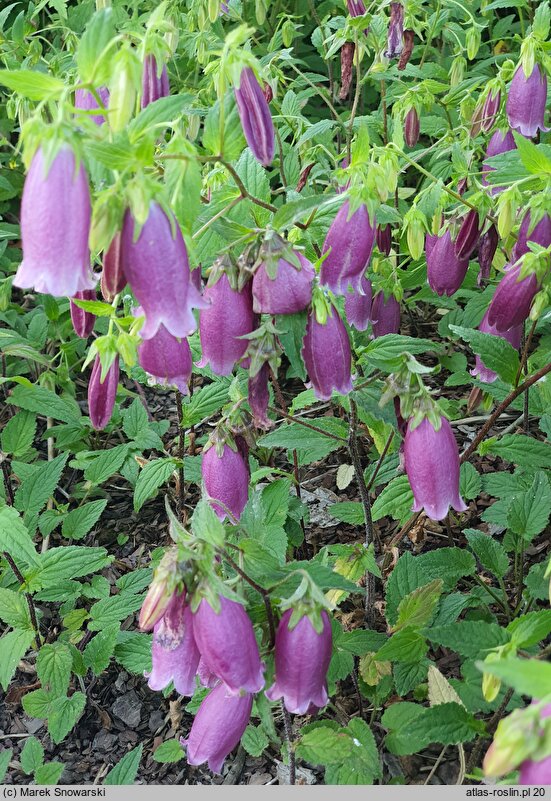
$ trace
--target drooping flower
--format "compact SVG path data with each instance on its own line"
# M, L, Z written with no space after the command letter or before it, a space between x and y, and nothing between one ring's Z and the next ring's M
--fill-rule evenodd
M454 251L457 258L461 260L468 260L473 252L479 239L480 232L479 215L477 209L470 209L463 219L460 226L454 245Z
M327 233L322 250L324 254L330 252L322 263L320 277L321 283L328 286L334 293L345 295L349 286L361 293L361 279L369 263L375 241L376 223L370 220L367 208L363 203L349 218L350 204L347 200L338 212Z
M404 120L404 140L408 147L414 147L418 142L420 131L420 122L417 110L413 105L407 113Z
M89 415L94 429L99 430L103 429L109 422L111 418L115 401L119 378L119 359L117 355L102 383L101 378L101 365L99 355L97 355L95 359L88 386L88 397Z
M345 298L345 316L348 323L360 331L365 331L371 319L372 299L372 289L370 281L365 276L362 280L362 286L363 294L357 293L356 291L348 292Z
M310 303L312 296L312 285L315 274L314 268L308 259L298 252L294 252L301 266L300 270L284 258L279 259L277 263L275 278L270 277L266 263L262 262L254 274L252 285L253 309L256 313L279 314L293 314L306 308Z
M252 708L253 696L249 693L242 695L229 694L224 684L220 684L203 700L197 712L187 739L181 738L180 742L187 749L187 761L189 765L197 765L207 762L210 770L215 773L220 773L225 759L238 744L248 724Z
M347 5L350 16L354 17L358 16L362 16L366 13L366 9L363 0L347 0Z
M141 109L163 97L167 97L170 93L170 88L166 64L159 70L155 55L149 54L145 56L143 69L142 82Z
M334 306L332 306L325 323L318 322L315 311L311 310L308 315L307 325L302 348L302 356L312 387L317 398L321 400L329 400L334 390L342 394L347 394L352 390L351 367L351 353L348 333Z
M94 94L88 90L84 89L77 89L75 93L75 107L84 111L98 111L100 107ZM101 86L96 91L104 107L107 108L109 103L109 91L107 87ZM99 127L105 123L105 117L103 113L98 114L91 114L90 117Z
M96 317L93 313L86 311L75 305L71 298L70 307L70 313L73 326L75 332L79 337L86 338L90 335L94 327ZM96 291L95 290L86 290L76 293L75 299L86 301L92 301L96 300Z
M203 598L193 616L193 629L196 642L207 669L225 683L230 692L238 694L243 691L253 693L259 692L265 684L262 665L252 623L242 605L223 596L219 596L220 604L220 611L216 613L207 600Z
M254 327L254 316L250 281L241 292L232 288L227 274L223 272L214 284L205 288L204 297L207 306L200 312L199 330L202 352L202 360L198 363L200 367L210 366L213 372L219 375L230 375L235 365L244 355L248 345L248 340L239 338L252 332Z
M501 337L510 343L515 349L519 349L523 330L522 324L504 332L499 331L488 323L488 311L487 311L478 327L479 331ZM479 380L485 383L492 383L498 378L497 374L485 366L480 356L476 354L475 364L475 368L469 372L474 376L478 376Z
M392 228L390 224L385 225L378 225L376 231L376 244L381 254L389 256L392 244Z
M501 333L506 332L522 324L528 316L532 302L539 289L539 285L536 275L532 274L523 279L518 281L522 265L518 264L507 266L490 303L487 314L488 318L488 323Z
M510 130L502 131L498 128L492 135L486 149L485 159L487 159L506 153L510 150L515 150L517 145ZM496 167L491 167L486 161L482 161L482 184L487 187L489 183L487 177L488 173L493 171ZM498 186L492 186L489 194L496 195L503 191L503 188Z
M152 671L147 675L149 688L155 691L162 690L172 682L176 691L182 695L191 696L195 692L200 653L194 640L192 614L184 593L174 595L163 617L154 625L152 651Z
M387 49L384 54L386 58L391 59L398 57L402 53L403 47L404 19L404 8L402 2L391 2L390 7L390 19L387 37Z
M234 91L244 135L247 142L256 159L264 166L269 166L273 159L275 147L275 135L273 123L268 103L251 67L245 67L241 72L239 85Z
M426 235L427 278L431 289L439 295L453 295L460 287L465 277L468 267L468 259L461 259L457 257L449 229L441 237Z
M21 206L21 231L23 260L14 278L14 285L23 288L33 287L36 291L59 297L74 297L79 292L93 289L97 282L91 271L88 241L91 218L91 203L87 176L82 162L77 166L74 151L68 146L63 144L48 167L42 148L38 148L33 157L24 185Z
M498 87L495 91L495 95L493 89L488 92L484 104L482 113L481 128L486 134L490 131L494 124L501 105L501 93Z
M384 291L378 291L374 297L371 312L373 336L375 338L389 334L398 333L400 328L400 304L392 294L385 302Z
M478 260L480 268L479 274L477 280L479 285L490 276L490 271L494 256L498 246L499 238L498 232L496 227L493 223L489 228L480 238L478 246Z
M542 786L551 785L551 754L540 760L528 759L524 760L520 766L519 781L519 785L529 785ZM541 720L551 717L551 703L542 709L540 716Z
M348 96L352 80L352 71L354 62L355 44L354 42L344 42L341 48L340 54L341 70L341 87L339 91L339 100L344 101Z
M211 447L203 453L201 469L204 488L207 497L211 500L211 504L218 517L222 520L227 516L228 509L234 519L238 521L248 499L248 491L249 475L248 466L241 452L233 450L228 444L224 443L221 456L218 456L216 444ZM213 502L218 500L220 504Z
M103 268L100 281L100 285L103 297L106 301L111 303L117 294L121 293L126 285L127 281L123 271L121 253L121 233L117 232L113 238L103 257Z
M179 339L170 334L162 324L152 338L142 341L138 347L138 361L141 367L153 378L155 383L163 386L172 385L176 386L182 394L188 395L189 391L189 382L193 366L192 354L187 339ZM134 312L135 316L140 316L142 310L138 307Z
M326 611L321 612L323 627L321 633L317 632L308 616L303 616L293 628L288 628L293 610L289 609L283 615L278 626L275 643L275 682L265 694L272 702L282 698L286 709L293 714L305 715L312 704L319 708L323 707L328 703L327 684L327 672L331 658L332 648L332 634L330 621Z
M441 425L437 432L426 416L417 427L412 428L412 420L409 421L404 443L405 468L414 496L413 512L424 511L431 520L441 520L447 515L450 505L458 512L466 511L467 507L459 495L459 457L457 444L448 420L441 416Z
M530 75L526 77L522 64L518 66L514 74L507 94L506 109L507 117L511 128L518 131L523 135L531 138L536 136L539 130L548 131L544 124L547 98L547 78L536 62Z
M146 321L139 334L144 340L153 337L162 324L174 337L186 337L196 329L196 322L192 311L193 307L203 309L208 306L191 282L189 265L186 247L176 219L168 215L158 203L152 202L149 208L149 214L136 241L134 241L135 223L129 210L125 214L122 232L121 259L123 272L146 316Z
M202 658L200 658L199 663L197 670L197 675L202 686L210 688L214 688L218 684L220 680L214 675L207 666Z
M267 415L269 400L269 390L268 386L269 372L269 366L266 361L255 376L249 377L248 384L248 400L253 416L253 420L256 427L266 430L273 425Z
M529 210L524 216L519 229L518 236L513 249L513 260L515 261L529 251L528 242L534 242L546 248L551 244L551 217L546 212L531 230L531 215Z

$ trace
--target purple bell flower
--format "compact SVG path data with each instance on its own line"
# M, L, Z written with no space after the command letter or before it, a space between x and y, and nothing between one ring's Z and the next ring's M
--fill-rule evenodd
M546 212L529 233L531 219L530 210L524 216L519 229L518 237L513 249L513 260L517 261L520 257L529 252L528 243L530 241L539 244L546 249L551 243L551 218Z
M420 424L413 430L409 420L404 443L405 468L414 496L413 512L424 511L431 520L442 520L448 512L450 505L458 512L466 511L467 507L459 494L459 457L457 444L448 420L442 417L440 429L436 431L428 418L424 418Z
M454 252L457 258L461 260L468 260L473 252L478 242L480 233L479 216L478 211L474 209L470 209L468 213L463 217L454 246Z
M163 65L160 75L155 56L151 54L145 55L142 79L142 86L141 107L142 109L161 98L166 97L170 94L170 89L168 75L166 65Z
M380 291L374 296L371 313L373 336L376 338L388 334L399 333L400 325L400 305L393 295L390 295L387 301L385 302L384 292Z
M140 333L141 339L151 339L162 324L174 337L185 337L194 332L197 327L192 308L206 308L207 304L191 282L187 250L178 224L173 215L169 218L159 203L151 202L147 219L140 232L138 239L134 241L135 223L129 210L125 214L122 232L121 259L123 272L146 316L146 321Z
M193 366L191 350L186 339L179 339L170 334L162 324L152 338L142 341L138 347L138 361L141 367L154 379L155 383L164 386L175 385L182 394L186 395L190 392L188 386ZM144 312L139 308L133 311L136 316L140 316Z
M350 202L346 201L338 212L328 231L321 251L329 254L322 263L320 278L321 284L327 285L335 294L345 295L349 286L357 292L362 293L361 284L362 277L369 263L375 241L376 224L370 220L367 208L363 203L349 219Z
M531 785L540 786L551 785L551 755L537 761L527 759L523 761L520 767L519 780L519 785ZM540 719L551 717L551 704L543 708L540 715Z
M164 690L172 681L176 690L180 695L190 696L194 694L196 687L196 678L200 656L193 634L193 621L190 607L185 603L185 592L178 595L174 595L163 617L154 625L152 652L152 672L146 675L150 689L155 691Z
M501 105L501 93L499 89L497 89L495 95L493 90L490 90L487 95L483 106L481 124L481 128L483 132L487 133L490 131L494 124Z
M478 246L478 260L480 268L479 274L477 280L479 287L483 280L488 280L492 263L499 241L499 236L495 225L493 223L489 228L480 238Z
M479 331L497 336L502 338L509 342L515 349L519 349L523 330L522 324L511 329L505 332L500 332L493 326L488 323L488 312L487 310L478 328ZM476 355L475 364L475 368L470 371L471 375L478 376L479 380L485 383L493 383L498 377L496 373L486 367L479 355Z
M376 231L376 241L377 247L381 254L387 256L390 254L392 243L392 228L390 224L383 226L378 224Z
M219 679L210 670L207 666L204 660L200 657L199 664L197 670L197 675L199 679L201 685L208 688L213 688L219 683Z
M333 390L345 395L352 391L351 366L351 352L349 339L347 331L334 306L332 306L324 324L318 322L314 310L309 312L302 350L302 357L313 389L316 397L321 400L330 400Z
M121 293L125 287L127 282L122 266L121 249L121 233L117 231L103 257L103 268L100 281L100 285L103 297L107 302L111 303L117 294Z
M47 170L42 149L35 151L24 185L21 206L21 232L23 259L14 278L14 285L21 288L34 287L35 291L59 297L74 297L78 292L94 289L97 281L91 271L88 241L91 218L91 206L87 175L82 161L77 171L75 156L70 147L63 144Z
M256 159L265 167L269 166L273 160L275 147L275 132L269 106L263 91L258 82L252 69L246 66L241 72L239 86L234 91L244 135L247 142Z
M269 367L268 363L264 363L258 373L254 377L249 377L248 384L248 398L253 416L253 420L256 427L266 430L272 427L273 424L267 416L267 412L269 401L269 390L268 386L269 372Z
M525 136L531 138L536 136L539 130L548 131L544 124L547 98L547 77L541 70L539 65L535 64L529 77L526 77L521 63L516 69L507 94L506 109L507 116L510 126Z
M196 643L207 668L225 684L230 693L238 694L243 691L253 693L259 692L265 684L262 665L252 623L242 605L223 596L219 596L221 606L219 614L215 612L204 597L193 615L193 629Z
M233 289L226 273L222 273L216 283L207 287L204 293L204 300L208 302L201 312L199 322L199 329L202 352L202 358L198 365L200 367L210 366L211 370L218 375L230 375L236 363L243 357L248 346L248 340L239 338L253 331L255 320L252 303L251 284L247 284L241 292Z
M300 253L294 252L303 268L299 270L283 258L279 259L277 266L277 273L274 279L270 278L265 262L261 263L254 275L252 283L253 309L256 313L279 314L293 314L303 310L309 305L312 297L312 285L315 275L314 266Z
M511 329L523 324L529 314L532 302L539 289L538 281L534 273L519 281L521 266L518 262L516 265L508 265L498 285L488 308L488 323L501 333L505 333Z
M215 773L220 773L225 759L238 744L248 724L252 708L253 696L249 693L242 695L229 695L226 686L220 683L203 701L197 712L187 739L181 738L180 743L187 748L187 761L189 765L199 765L207 761L210 770Z
M86 311L75 305L71 299L70 306L70 313L73 326L76 334L80 337L86 339L91 333L94 327L96 316L90 312ZM75 299L86 301L96 301L96 292L94 288L93 290L87 290L76 293Z
M101 383L101 365L99 355L97 355L95 359L88 386L88 397L89 415L94 429L100 430L106 427L111 418L115 401L119 378L119 357L117 356L108 371L104 381Z
M468 267L468 259L461 259L456 256L454 246L449 229L440 237L430 235L426 236L427 279L431 289L439 295L453 295L460 287L465 277Z
M366 9L363 0L347 0L347 6L349 13L351 17L363 16L366 12Z
M221 520L226 519L228 509L235 521L239 519L248 499L249 472L247 463L240 450L235 451L228 444L224 442L222 455L218 457L216 444L212 446L203 452L201 469L204 488L207 497L211 500L214 511ZM223 506L213 502L218 500Z
M282 698L286 709L293 714L306 714L312 705L322 709L328 702L327 683L327 674L332 652L332 633L330 620L326 612L321 612L323 627L321 634L315 630L308 616L303 616L293 628L288 628L293 609L289 609L283 615L278 626L275 643L275 682L265 694L272 702Z
M372 299L372 289L370 281L365 276L362 280L362 286L363 294L360 294L355 291L347 293L345 297L345 316L348 323L353 326L359 331L365 331L371 319Z
M77 89L75 93L75 107L84 111L95 111L100 109L98 102L92 93L85 89ZM105 108L107 108L109 103L109 91L107 87L103 86L96 89L97 93ZM105 116L102 114L91 114L90 117L99 127L105 123Z
M485 158L490 158L512 150L516 148L516 144L513 136L510 130L504 132L498 129L494 133L490 139L486 151ZM482 177L481 181L484 186L488 185L488 181L486 177L488 172L492 171L496 168L490 166L484 161L482 165ZM496 194L503 190L496 186L491 188L491 194Z
M415 107L411 107L405 116L404 125L404 140L408 147L414 147L418 141L420 133L420 122L418 113Z
M401 2L391 2L390 7L390 19L387 37L387 49L384 54L386 58L391 59L398 57L402 53L403 47L404 19L404 8Z

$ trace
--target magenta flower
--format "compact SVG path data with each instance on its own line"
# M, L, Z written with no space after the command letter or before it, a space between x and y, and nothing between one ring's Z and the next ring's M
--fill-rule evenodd
M488 279L494 256L498 246L499 238L498 231L493 223L489 228L480 238L478 245L478 260L480 269L477 281L479 286L484 278L484 280Z
M511 329L505 332L500 332L493 326L488 323L488 312L487 310L478 328L479 331L497 336L502 338L509 342L515 349L519 349L523 330L522 324ZM485 366L480 356L476 354L475 364L475 368L469 372L474 376L478 376L479 380L485 383L493 383L497 378L497 374Z
M246 66L241 72L239 86L234 91L244 135L247 142L256 159L264 166L269 166L273 160L275 145L275 132L269 106L263 91L258 82L252 69Z
M390 19L387 37L387 49L384 54L386 58L391 59L398 57L402 53L403 47L404 19L404 8L401 2L391 2L390 7Z
M242 605L219 595L221 607L219 613L215 612L207 600L203 598L193 616L193 629L196 642L207 669L220 679L231 693L237 694L243 691L254 693L258 692L263 688L265 681L257 643L251 621Z
M89 91L85 89L77 89L75 93L75 107L84 111L96 111L101 108L97 101L95 96ZM109 103L109 91L107 87L101 86L96 91L104 107L107 108ZM91 119L99 126L105 124L105 117L102 112L101 114L90 114Z
M345 316L348 323L360 331L365 331L371 319L372 299L372 289L370 281L364 277L362 279L362 286L363 294L360 294L355 291L347 293L345 297Z
M160 72L154 55L150 54L145 56L142 78L142 86L141 107L142 109L159 99L168 96L170 93L169 80L166 65L163 65Z
M272 424L267 415L269 400L269 390L268 386L269 372L269 366L266 361L255 376L249 377L248 384L248 398L253 416L253 420L256 427L266 430L271 428Z
M490 139L486 150L485 159L493 157L512 150L516 148L516 144L513 136L510 130L504 132L498 129L494 133ZM490 166L484 161L482 165L482 185L488 185L487 174L496 168ZM500 192L500 188L496 186L491 188L491 194L496 194Z
M363 0L347 0L347 5L350 16L354 17L366 15L366 9Z
M200 657L199 664L197 670L197 675L199 679L201 685L208 688L213 688L219 683L219 679L210 670L207 666L204 660Z
M208 305L201 297L191 282L187 250L178 223L173 216L169 216L157 202L151 202L149 209L149 215L136 241L134 241L135 223L129 210L125 214L122 233L121 260L123 272L146 316L146 321L140 332L141 339L149 339L154 336L162 324L174 337L186 337L197 328L192 308L204 308Z
M463 217L454 246L454 253L458 259L468 261L478 242L480 234L479 215L477 209L470 209L468 213Z
M106 427L111 418L115 401L119 378L119 358L117 356L108 371L103 382L101 380L101 365L99 355L97 355L95 359L88 386L88 397L89 415L94 429L100 430Z
M361 294L361 283L362 277L369 263L375 241L376 224L370 220L367 208L363 203L349 218L350 204L347 200L336 215L327 233L322 250L324 254L330 252L322 263L320 278L322 284L326 285L336 294L345 295L349 286Z
M253 696L249 693L242 695L229 695L226 686L220 683L203 701L197 712L187 739L181 738L180 743L187 748L187 761L189 765L197 765L207 762L210 770L215 773L220 773L225 759L238 744L248 724L252 708Z
M431 520L441 520L447 515L450 505L458 512L466 511L467 507L459 494L459 457L457 444L450 425L446 418L441 417L441 427L436 431L428 418L424 418L416 428L412 429L412 420L409 421L404 442L405 469L414 495L413 512L424 511Z
M121 253L121 233L117 231L103 257L103 268L100 281L100 285L103 297L106 301L111 303L114 299L116 295L122 292L126 285L127 281L123 271Z
M173 385L177 387L181 393L186 395L190 392L188 386L193 366L191 350L186 339L179 339L170 334L162 324L152 338L142 341L138 347L138 361L141 367L153 378L155 383L164 386ZM140 316L144 312L139 308L133 311L136 316Z
M96 316L90 312L85 311L77 306L70 300L70 313L73 326L76 334L82 338L87 338L91 333L94 327ZM86 290L76 293L75 299L86 301L92 301L96 300L96 292L94 288L91 290Z
M197 674L200 656L193 634L193 623L191 610L185 601L185 592L178 595L174 595L163 617L154 625L152 652L152 672L146 675L150 689L156 691L165 689L172 681L178 694L190 696L195 692Z
M323 627L321 634L315 630L308 616L303 616L293 628L288 628L293 609L289 609L283 615L277 629L275 645L275 682L265 694L272 701L283 698L286 709L293 714L306 714L311 705L321 708L327 704L328 699L326 678L332 652L332 633L330 620L326 612L321 612Z
M200 312L199 329L202 352L202 358L198 366L202 367L209 366L213 372L219 375L230 375L236 363L243 357L248 346L248 340L241 337L252 332L254 328L254 317L250 282L240 293L232 288L226 273L222 273L216 283L206 288L203 296L207 306Z
M375 338L389 334L398 333L400 328L400 304L391 294L386 302L383 291L378 291L373 300L371 313L373 336Z
M481 128L486 134L490 131L494 124L501 105L501 93L499 89L497 89L494 95L494 90L490 90L487 95L482 110Z
M294 252L302 266L300 270L281 257L277 263L277 272L273 280L268 273L268 269L265 263L261 263L254 275L252 283L253 309L257 313L280 314L293 314L306 308L310 303L312 296L312 285L315 274L313 266L301 253Z
M521 63L516 69L507 94L506 109L507 117L511 128L518 131L523 135L531 138L536 136L539 130L548 131L544 124L547 98L547 77L541 70L538 64L535 64L529 77L526 77Z
M539 285L536 275L532 274L519 281L521 266L518 262L516 265L508 265L498 285L488 308L488 323L501 333L506 332L524 323L529 314L532 302L539 289Z
M513 249L513 260L515 261L529 251L528 244L529 241L536 243L546 248L551 244L551 217L546 212L531 230L531 216L529 210L524 216L519 229L518 237Z
M348 334L344 325L335 307L331 306L326 322L322 324L317 321L315 311L311 310L308 315L307 324L302 349L302 357L313 389L316 397L321 400L330 400L333 390L345 395L352 391L351 366L351 352Z
M468 258L461 259L456 256L454 244L449 229L440 237L427 234L425 246L427 263L427 278L431 289L439 295L453 295L460 287L465 277L468 267Z
M520 767L519 780L519 785L534 785L539 786L551 784L551 755L537 761L527 759L523 761ZM551 717L551 704L542 709L540 719Z
M418 141L420 133L420 122L417 110L412 106L406 114L404 122L404 139L408 147L414 147Z
M219 519L224 520L228 514L228 509L234 521L239 519L248 499L249 472L247 463L241 452L233 450L228 444L224 443L221 457L217 453L217 446L213 445L203 452L201 469L204 489L206 496L211 500L211 504ZM218 500L222 505L213 502Z
M74 297L79 292L93 289L97 282L91 271L88 241L91 218L91 206L87 175L82 161L77 169L75 155L70 147L63 145L47 168L41 147L35 152L24 185L21 206L21 231L23 258L14 279L14 285L23 288L34 287L35 291L59 297L65 296Z
M378 225L376 231L376 241L377 247L381 254L389 256L392 244L392 229L390 224L386 225Z

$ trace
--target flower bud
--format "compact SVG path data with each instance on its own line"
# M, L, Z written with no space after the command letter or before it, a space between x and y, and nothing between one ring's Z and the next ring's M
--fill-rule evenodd
M492 326L501 333L507 332L514 328L523 324L530 312L530 307L539 287L536 275L532 274L519 281L521 266L518 262L516 265L508 265L498 285L488 308L487 317L488 324Z
M466 46L467 56L469 60L473 60L476 56L479 50L481 42L480 28L472 26L467 32L466 35Z
M463 56L459 55L454 58L451 66L450 73L450 84L452 88L459 85L463 80L466 67L467 63Z
M478 245L478 260L480 269L477 281L479 286L485 280L489 279L490 271L494 256L498 246L499 238L497 230L493 223L489 228L480 238Z
M355 291L349 291L345 297L345 316L348 323L353 326L359 331L366 331L371 318L372 296L372 289L371 284L367 278L362 277L362 285L363 295Z
M227 275L224 271L214 284L206 288L203 296L208 305L200 312L199 327L202 355L199 367L209 366L216 375L230 375L235 365L244 355L248 345L248 340L239 338L252 332L254 327L254 316L252 302L251 283L247 284L241 292L232 289Z
M193 365L191 350L186 339L179 339L170 334L162 324L155 335L149 339L142 341L138 347L138 363L152 379L154 383L164 386L175 385L181 393L185 395L189 393L189 382ZM133 312L139 317L143 311L139 308Z
M387 37L387 49L384 54L386 58L391 59L398 57L402 53L403 47L404 19L404 8L402 2L391 2L390 7L390 18Z
M405 29L403 35L403 49L397 67L397 69L401 71L405 69L411 57L413 50L415 32L411 29Z
M487 94L483 108L481 126L483 131L487 133L490 131L494 124L500 108L501 102L501 93L499 89L494 90L492 88Z
M431 289L439 295L453 295L460 287L468 270L468 259L461 259L456 254L456 245L454 246L449 229L440 237L426 235L427 278Z
M168 75L166 65L163 65L160 71L155 57L152 53L145 56L143 68L141 106L142 109L161 98L166 97L170 94L170 89Z
M320 280L322 284L326 285L336 294L345 294L349 286L361 294L361 280L370 260L375 240L376 224L370 220L366 205L362 204L350 217L350 204L347 200L340 209L333 221L327 233L321 253L329 252L321 266Z
M330 312L327 316L325 323L319 322L314 310L309 311L302 349L302 357L313 389L316 397L321 400L330 400L333 390L345 395L352 391L351 368L351 354L349 338L345 327L341 320L335 307L331 306Z
M530 210L524 216L519 229L517 240L513 249L513 260L515 261L525 254L529 252L528 242L533 242L538 244L547 249L551 243L551 217L546 212L536 224L532 228Z
M152 581L141 608L139 618L139 627L144 631L150 631L165 613L174 595L174 588L177 583L178 557L175 548L166 551L155 570Z
M71 299L70 306L70 313L73 326L76 334L82 338L87 338L92 332L96 318L94 314L86 311L77 306ZM75 298L79 300L88 301L92 301L96 300L96 292L93 288L92 290L86 290L76 293Z
M268 386L269 372L269 367L268 363L264 363L260 370L254 376L250 376L248 382L248 399L251 409L255 426L262 429L267 430L273 425L267 416L267 412L269 401L269 390Z
M421 423L413 429L411 418L408 424L404 444L405 467L414 497L413 511L417 512L424 511L431 520L442 520L447 514L450 506L458 512L464 512L468 508L459 495L459 456L457 444L451 427L446 418L441 417L441 427L436 431L428 418L424 417Z
M211 504L219 519L224 520L229 511L234 521L239 519L248 499L249 472L247 463L240 452L233 449L225 442L219 457L216 444L203 452L201 469L205 495L211 500ZM214 502L219 501L222 506Z
M517 200L517 196L514 190L505 190L498 201L498 216L497 223L499 235L504 239L508 237L513 227L516 214Z
M119 378L119 359L117 355L114 361L110 367L103 383L101 380L101 364L99 354L95 359L88 386L88 400L89 414L92 425L96 430L100 430L106 427L111 418L115 401Z
M122 266L121 251L121 234L117 231L103 257L103 268L100 281L100 286L103 297L107 302L112 303L115 297L122 292L127 283Z
M264 166L269 166L273 159L275 147L275 135L273 123L269 107L263 92L251 68L247 67L241 71L239 87L234 91L244 135L251 150L256 159Z
M378 225L376 231L376 242L379 252L383 255L387 256L390 254L392 243L392 228L390 224L385 225Z
M285 259L283 252L281 258L277 260L277 252L274 259L275 263L273 267L265 261L261 262L253 277L252 286L253 308L255 313L280 314L293 314L303 310L309 305L312 297L312 286L315 274L312 264L300 253L294 252L295 259L301 266L301 270Z
M93 93L85 89L77 89L75 93L75 107L83 111L89 111L94 112L98 111L100 107ZM104 107L107 108L109 104L109 91L107 87L101 86L96 91ZM99 127L105 123L105 117L103 113L94 113L89 116Z
M129 46L120 50L115 59L112 75L109 85L110 96L109 107L109 124L112 131L116 133L124 129L132 117L135 109L141 66L136 54Z
M518 65L508 90L506 105L507 118L512 129L519 131L523 136L531 138L536 136L539 130L546 132L550 129L544 126L547 97L547 77L541 70L538 64L535 64L529 76L527 78L522 65Z
M418 114L416 108L412 106L408 111L405 117L404 124L404 138L408 147L414 147L418 142L420 130L420 123Z
M362 16L366 14L366 9L363 0L347 0L347 6L350 16L353 17Z
M349 93L352 80L352 71L354 59L355 45L353 42L345 42L342 46L340 51L341 69L341 86L338 97L342 101L346 100Z
M463 219L454 245L454 251L457 258L462 260L464 259L468 261L476 246L479 239L480 232L479 219L479 215L477 209L470 209Z
M174 594L163 616L154 626L152 649L152 671L146 675L150 689L156 691L163 690L172 682L176 691L181 695L192 696L196 688L196 677L200 656L193 634L193 618L190 607L186 604L185 591L180 594Z
M488 312L487 310L478 328L479 331L497 336L502 338L509 342L515 349L519 349L524 326L521 324L512 328L505 332L501 332L488 323ZM492 383L498 378L497 374L485 366L480 356L476 354L475 368L469 372L474 376L478 376L479 380L485 383Z
M375 338L389 334L398 333L400 326L400 305L393 295L390 295L386 302L384 292L378 291L374 297L371 311L373 336Z
M408 249L413 260L417 260L423 255L425 244L425 215L414 204L405 215L404 219Z

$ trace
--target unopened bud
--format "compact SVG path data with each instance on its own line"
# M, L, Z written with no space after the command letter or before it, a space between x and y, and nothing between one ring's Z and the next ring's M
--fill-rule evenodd
M469 60L473 60L476 56L480 47L481 40L481 36L479 28L475 27L471 27L467 32L466 37L466 45L467 55Z
M450 71L450 84L452 88L460 84L463 80L467 63L464 57L459 55L454 58Z
M155 624L161 619L165 612L175 591L176 581L177 554L175 550L170 550L164 555L154 573L153 579L141 608L139 618L139 626L143 631L151 630Z

